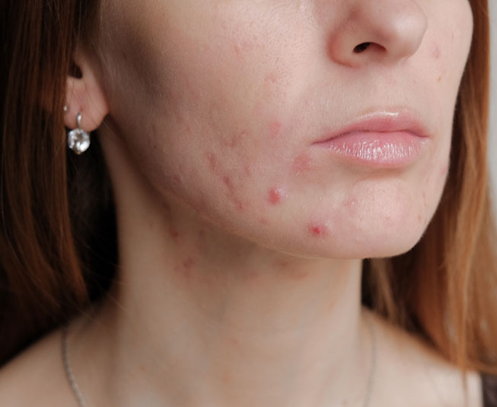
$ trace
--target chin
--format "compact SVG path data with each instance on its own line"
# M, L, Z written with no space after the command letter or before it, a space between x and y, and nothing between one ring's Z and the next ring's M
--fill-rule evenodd
M362 233L358 233L351 239L343 239L340 245L339 256L345 258L353 258L357 259L372 258L380 258L391 257L403 254L412 249L420 240L426 228L424 224L412 224L408 221L395 227L389 226L382 229L370 229Z
M373 222L355 222L349 218L347 221L330 226L327 234L320 236L310 236L303 241L291 241L292 251L300 256L336 259L356 259L392 257L408 252L420 241L426 229L427 223L426 219L417 215L410 217L400 217L396 219L390 218L386 220L380 216L376 217Z

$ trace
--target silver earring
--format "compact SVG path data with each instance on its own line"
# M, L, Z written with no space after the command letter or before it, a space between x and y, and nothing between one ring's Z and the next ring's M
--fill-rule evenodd
M90 135L81 128L81 121L82 117L81 113L78 113L77 118L77 124L78 128L70 131L67 137L68 147L72 150L78 155L83 153L89 148L90 144Z
M66 105L64 105L63 109L64 113L67 113L69 111L69 107Z

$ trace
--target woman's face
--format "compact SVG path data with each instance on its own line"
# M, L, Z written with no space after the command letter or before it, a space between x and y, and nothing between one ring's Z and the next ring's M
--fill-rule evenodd
M105 89L118 136L126 143L137 167L163 199L187 204L219 227L261 244L299 255L345 258L383 257L407 251L420 239L438 204L447 175L455 103L472 36L472 15L468 0L105 0L100 41Z

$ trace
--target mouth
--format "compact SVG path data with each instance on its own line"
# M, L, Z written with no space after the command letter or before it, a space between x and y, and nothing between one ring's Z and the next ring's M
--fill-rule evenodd
M311 145L324 148L333 155L353 162L378 167L401 167L409 165L418 159L431 139L430 132L420 119L419 113L410 109L389 110L375 111L360 116L348 123L340 129L335 131L325 131L323 137Z

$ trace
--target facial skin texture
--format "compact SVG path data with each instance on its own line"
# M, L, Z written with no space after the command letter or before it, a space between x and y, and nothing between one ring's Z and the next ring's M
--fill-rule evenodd
M419 240L439 201L448 165L452 120L455 100L469 42L468 4L460 0L452 18L446 18L448 0L434 5L427 1L389 2L364 6L361 2L339 2L279 1L275 2L229 1L195 3L191 1L125 2L108 18L112 26L126 26L113 39L111 52L104 50L109 65L118 65L105 80L114 120L118 123L120 136L132 152L145 175L162 197L172 196L192 206L213 222L248 239L277 249L309 256L341 258L383 257L405 252ZM350 165L311 145L330 129L338 129L346 122L371 111L393 111L404 108L416 110L433 137L425 154L410 168L393 171L373 170ZM399 21L398 26L376 27L379 45L375 45L362 54L351 53L356 44L377 39L369 36L367 25L384 24L381 18L385 8ZM275 206L267 196L280 189L285 191L285 198ZM456 38L455 22L460 20L468 29ZM372 13L376 21L364 22L364 13ZM308 232L316 227L323 231L315 236ZM432 20L438 30L425 30ZM357 29L357 37L343 38ZM403 36L399 39L381 40L393 35Z
M362 405L369 368L371 345L360 304L361 258L392 256L410 250L421 237L438 204L448 173L454 106L472 35L471 9L467 0L162 0L104 1L98 52L83 69L83 82L93 72L105 98L105 106L83 105L89 121L109 113L99 133L113 181L118 214L120 259L119 280L112 292L120 307L107 300L99 320L74 339L75 365L87 390L112 405L139 404L148 393L147 405L284 406L329 406L345 401ZM402 168L373 167L339 157L312 144L360 116L374 112L412 111L421 119L430 136L420 157ZM383 365L377 369L376 405L405 405L406 401L393 403L391 385L395 385L400 396L416 394L415 401L439 402L436 377L414 377L419 366L441 366L415 341L400 352L393 335L376 320ZM103 387L98 374L85 379L85 361L96 360L102 376L113 378ZM90 90L83 99L67 93L72 113L76 102L92 98ZM356 45L372 43L363 53L354 53Z

